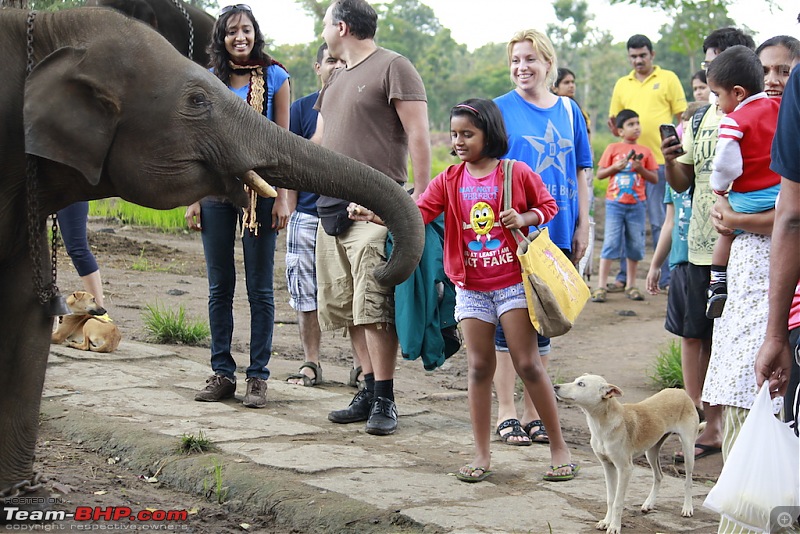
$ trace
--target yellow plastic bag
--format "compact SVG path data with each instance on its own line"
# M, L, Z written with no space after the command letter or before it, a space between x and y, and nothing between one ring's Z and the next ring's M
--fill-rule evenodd
M522 267L522 276L530 318L537 332L546 337L554 337L562 335L569 331L590 297L590 290L571 261L550 239L548 228L532 232L529 236L525 237L521 232L517 232L517 236L522 238L518 243L517 255Z

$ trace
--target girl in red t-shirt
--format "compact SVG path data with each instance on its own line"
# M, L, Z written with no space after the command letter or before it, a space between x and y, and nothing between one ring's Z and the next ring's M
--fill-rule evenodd
M515 368L529 392L549 432L552 467L544 477L548 480L566 480L574 477L577 470L562 436L552 384L539 358L536 333L530 321L512 229L527 230L527 226L547 223L558 211L556 203L537 174L524 161L513 164L512 209L503 210L503 173L500 159L508 150L507 136L502 115L493 100L471 99L452 107L450 121L453 153L463 162L449 167L432 181L417 201L426 224L444 212L445 219L444 270L456 286L455 316L464 334L468 360L468 394L476 453L473 461L461 468L455 476L463 482L480 482L490 475L490 439L492 381L496 364L494 333L498 320L502 324ZM351 219L382 223L373 212L352 203L349 208Z

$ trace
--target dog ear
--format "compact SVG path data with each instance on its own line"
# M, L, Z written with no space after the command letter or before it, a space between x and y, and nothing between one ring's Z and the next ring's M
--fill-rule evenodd
M604 393L603 398L607 399L613 397L619 397L623 396L622 390L615 385L607 384L604 388Z

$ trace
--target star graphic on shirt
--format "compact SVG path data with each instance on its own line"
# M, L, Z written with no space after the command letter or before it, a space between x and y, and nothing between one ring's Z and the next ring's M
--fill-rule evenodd
M573 151L573 143L570 139L562 137L551 121L549 119L544 137L530 136L522 136L528 141L538 154L538 158L534 171L540 174L549 167L554 166L561 172L566 172L566 158L569 153Z

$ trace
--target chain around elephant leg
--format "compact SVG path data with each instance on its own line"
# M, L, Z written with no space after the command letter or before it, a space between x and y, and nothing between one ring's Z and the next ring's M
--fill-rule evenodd
M0 491L0 505L23 494L35 492L42 488L48 479L38 472L34 472L31 480L26 479Z

